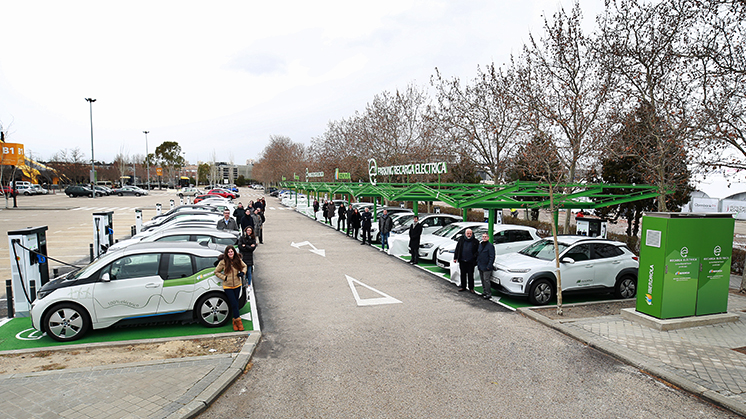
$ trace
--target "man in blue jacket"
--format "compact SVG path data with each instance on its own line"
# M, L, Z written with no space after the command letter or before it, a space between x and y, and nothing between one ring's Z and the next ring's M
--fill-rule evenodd
M478 248L477 257L477 265L480 275L483 291L482 298L489 299L492 297L490 280L491 278L495 256L494 245L489 240L488 234L486 232L482 234L481 241Z

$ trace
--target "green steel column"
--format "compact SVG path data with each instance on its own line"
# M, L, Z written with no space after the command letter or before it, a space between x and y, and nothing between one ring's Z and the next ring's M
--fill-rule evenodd
M462 211L462 221L466 222L467 221L468 209L466 208L465 207Z
M413 209L414 215L418 216L418 201L413 201Z
M554 231L559 231L558 225L559 215L559 211L558 209L554 209L553 214L553 220L555 227L556 230Z
M492 244L493 240L494 224L496 216L496 210L494 209L489 209L488 216L488 232L489 240ZM481 242L481 236L479 239Z
M377 221L377 202L378 198L374 197L374 201L373 202L374 206L373 215L373 220L374 222Z

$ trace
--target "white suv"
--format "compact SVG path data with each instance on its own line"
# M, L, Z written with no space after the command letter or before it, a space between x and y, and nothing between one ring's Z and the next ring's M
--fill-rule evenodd
M558 241L561 279L563 292L613 292L617 298L631 298L635 296L637 288L638 258L622 242L579 236L559 236ZM510 295L527 297L532 304L539 305L547 304L556 293L556 267L554 243L552 237L536 242L518 252L496 256L492 279L500 292Z
M213 274L220 252L214 247L200 245L195 243L158 242L132 245L124 249L107 253L92 263L78 271L51 281L40 289L31 309L32 326L57 341L70 341L80 338L91 328L96 329L105 328L120 322L152 321L155 316L171 320L199 321L205 327L221 327L230 320L230 311L226 295L222 288L222 281ZM239 304L245 304L246 293L244 288Z

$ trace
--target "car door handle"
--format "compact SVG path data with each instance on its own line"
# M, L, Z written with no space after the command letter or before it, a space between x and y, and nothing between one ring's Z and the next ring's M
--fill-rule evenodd
M149 283L144 286L147 288L158 288L160 285L156 283Z

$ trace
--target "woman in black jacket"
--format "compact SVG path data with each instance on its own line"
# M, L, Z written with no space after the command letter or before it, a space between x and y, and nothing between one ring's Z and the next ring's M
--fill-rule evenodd
M238 241L238 249L241 255L243 261L247 266L246 282L244 285L247 287L251 285L253 268L253 253L256 248L256 239L251 226L245 228L245 234L242 234Z

